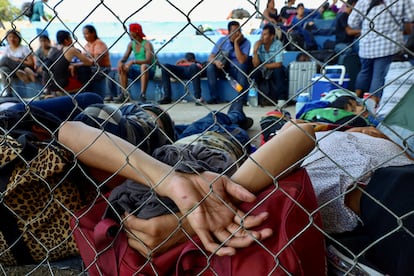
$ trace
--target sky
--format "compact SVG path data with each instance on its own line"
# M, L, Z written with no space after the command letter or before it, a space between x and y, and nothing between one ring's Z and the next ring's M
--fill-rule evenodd
M170 0L173 5L164 0L106 0L102 1L98 0L49 0L47 5L51 8L46 7L45 11L50 14L57 12L59 18L64 21L79 22L83 20L90 22L115 21L119 19L122 21L151 21L155 20L160 21L186 21L186 16L179 12L174 6L181 10L193 20L198 21L205 21L215 20L220 21L225 20L230 11L236 8L244 8L250 12L254 12L253 0ZM305 3L305 7L312 8L316 7L318 3L324 1L304 0L299 2ZM21 7L22 3L29 0L9 0L14 6ZM284 0L276 0L276 8L280 9L283 5ZM262 12L268 0L260 0L260 9Z

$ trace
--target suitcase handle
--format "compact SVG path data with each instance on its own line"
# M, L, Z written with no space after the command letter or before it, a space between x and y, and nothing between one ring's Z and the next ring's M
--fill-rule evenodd
M345 77L346 69L344 65L328 65L323 68L322 70L322 74L325 75L328 70L341 70L340 78L339 79L338 84L341 85L343 84Z

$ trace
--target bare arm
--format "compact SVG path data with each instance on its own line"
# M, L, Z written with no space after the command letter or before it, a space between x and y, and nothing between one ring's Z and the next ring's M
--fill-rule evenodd
M238 183L253 193L256 193L273 183L273 177L280 177L280 174L291 168L292 166L297 167L299 161L305 157L315 146L315 137L312 125L306 124L307 125L292 126L279 133L262 146L248 158L232 177L232 180Z
M312 124L307 124L300 127L292 126L283 131L257 150L237 171L232 177L232 179L247 188L252 192L258 192L274 182L272 177L278 177L280 174L296 164L314 148L314 134ZM144 220L129 216L124 224L129 231L129 245L144 255L147 255L149 250L157 249L154 253L159 254L178 244L187 240L182 231L173 232L178 228L178 221L174 215L170 215L148 220ZM247 229L261 224L264 220L268 219L267 214L261 214L255 217L250 217L245 220L245 226ZM182 226L190 236L194 233L189 225L185 223ZM264 231L260 234L263 239L271 235L271 231Z
M255 69L257 67L261 64L261 62L258 55L258 51L263 42L262 39L259 39L254 45L253 52L252 63Z
M361 34L361 30L359 29L354 29L348 26L346 26L345 29L346 34L348 35L357 37L358 36Z
M272 63L267 63L263 66L265 66L265 68L270 69L280 68L284 65L283 64L282 62L270 62Z
M231 181L226 177L214 173L206 172L199 175L178 173L169 166L155 159L143 152L135 146L116 136L88 126L80 122L65 122L60 128L58 137L60 142L75 153L77 158L86 165L92 167L117 174L154 188L158 194L169 197L176 203L180 210L201 240L206 249L219 255L235 255L235 248L245 247L253 243L253 238L244 230L239 230L241 223L240 216L242 212L231 203L232 199L249 202L254 201L255 196L239 185ZM270 228L250 233L258 239L269 235ZM226 241L226 245L219 248L215 238L221 242Z
M36 67L35 66L35 58L33 54L29 55L24 61L24 64L32 68Z
M240 48L240 44L243 40L244 37L243 36L240 32L239 34L234 40L234 48L235 54L237 59L240 64L244 64L247 60L248 59L248 55L242 52L242 51Z
M129 43L125 52L122 58L121 59L120 61L119 59L118 66L118 70L121 71L123 70L125 62L128 60L130 55L132 51L132 42L129 42Z
M268 8L266 8L263 13L263 17L269 22L275 24L279 23L275 20L275 19L270 16L270 9ZM276 12L277 14L277 11Z
M87 56L80 51L74 48L73 49L73 56L76 56L80 61L82 63L78 65L82 65L91 66L94 64L94 60L91 58Z

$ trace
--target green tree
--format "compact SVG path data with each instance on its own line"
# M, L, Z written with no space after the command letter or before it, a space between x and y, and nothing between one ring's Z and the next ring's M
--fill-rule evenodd
M10 21L22 19L25 19L21 14L20 8L14 6L7 0L0 0L0 21Z

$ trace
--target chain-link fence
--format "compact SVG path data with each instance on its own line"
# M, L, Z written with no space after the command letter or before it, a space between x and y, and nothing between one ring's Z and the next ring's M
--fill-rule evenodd
M1 144L0 271L6 275L36 274L151 275L408 275L414 271L410 258L413 252L412 147L412 82L413 78L411 33L414 16L412 1L349 1L307 9L298 4L292 17L281 18L285 11L272 10L273 0L266 4L247 0L229 11L227 22L203 21L194 15L215 12L205 9L211 1L149 1L132 5L128 14L117 14L119 8L107 1L98 1L89 8L78 7L84 18L76 23L64 21L61 15L67 1L61 1L53 6L48 2L34 2L33 13L39 12L41 4L49 20L22 24L23 12L2 37L1 58L2 94L0 108ZM158 5L166 10L157 12L158 21L141 21ZM96 15L104 16L106 21L94 24L87 23ZM163 12L181 20L163 22Z

